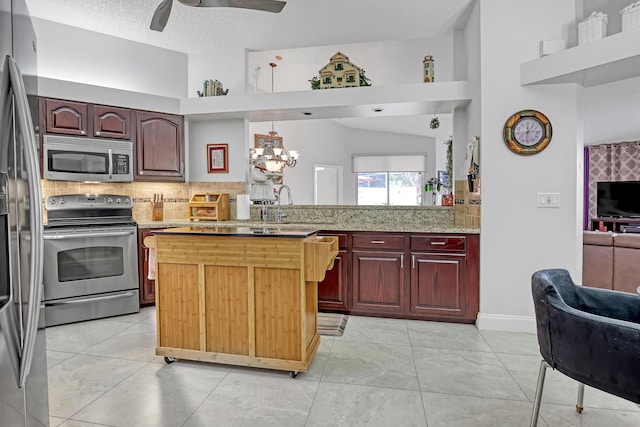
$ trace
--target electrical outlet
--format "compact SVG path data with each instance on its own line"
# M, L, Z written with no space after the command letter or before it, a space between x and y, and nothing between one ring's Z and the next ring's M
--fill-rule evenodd
M556 208L560 206L560 193L541 193L540 191L537 195L537 207L551 207Z

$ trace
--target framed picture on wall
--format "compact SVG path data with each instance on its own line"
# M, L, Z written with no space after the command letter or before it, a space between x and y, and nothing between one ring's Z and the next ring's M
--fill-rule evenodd
M263 148L267 151L274 148L283 148L283 138L279 136L268 135L254 134L254 140L255 138L254 144L255 148Z
M228 173L228 144L207 144L207 153L208 169L208 173Z
M450 188L450 179L449 174L445 171L439 170L441 171L437 171L437 177L440 182L442 186L449 188Z

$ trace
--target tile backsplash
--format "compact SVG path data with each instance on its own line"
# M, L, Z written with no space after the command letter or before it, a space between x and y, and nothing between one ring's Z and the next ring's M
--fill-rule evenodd
M474 191L470 192L467 180L455 180L455 222L456 226L463 226L476 228L480 228L481 206L481 179L479 176L474 183Z
M133 198L133 217L138 222L152 222L152 209L154 194L162 194L164 200L163 221L184 220L189 217L188 203L193 195L199 193L225 193L230 195L230 220L236 219L236 195L247 193L246 182L192 182L184 183L162 182L141 182L110 184L106 183L96 184L87 184L78 182L52 181L42 179L43 197L66 194L110 194L127 195ZM438 210L434 213L424 209L417 210L421 214L427 217L418 216L406 207L395 209L377 209L370 207L335 207L332 211L331 207L304 206L284 207L290 215L288 221L311 222L349 222L349 215L358 217L358 223L369 217L363 214L371 211L375 221L384 220L389 211L393 215L385 220L409 222L413 220L423 223L448 223L455 220L455 226L479 228L481 206L480 187L481 179L477 178L474 193L468 191L468 185L466 180L455 181L455 213L452 219L446 211ZM251 218L259 218L260 207L252 206ZM408 218L402 217L402 213L408 213ZM325 214L326 218L318 218Z
M104 183L96 184L62 181L51 181L42 179L43 198L53 195L74 194L113 194L130 196L133 200L133 216L136 221L150 221L152 217L152 207L154 194L162 194L164 199L164 220L180 220L188 218L189 213L188 204L194 193L226 193L230 195L231 204L230 213L233 219L236 213L235 205L236 195L246 193L246 182L192 182L184 183L162 182Z

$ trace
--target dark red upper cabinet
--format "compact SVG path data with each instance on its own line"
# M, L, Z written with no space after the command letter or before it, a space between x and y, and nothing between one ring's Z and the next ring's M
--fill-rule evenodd
M142 111L135 111L136 131L136 162L135 181L177 181L184 182L184 120L182 116L167 114Z
M51 99L45 99L46 128L46 133L84 136L88 136L88 105L84 103Z
M114 138L127 140L131 139L131 110L124 108L96 105L93 108L93 136L101 138Z

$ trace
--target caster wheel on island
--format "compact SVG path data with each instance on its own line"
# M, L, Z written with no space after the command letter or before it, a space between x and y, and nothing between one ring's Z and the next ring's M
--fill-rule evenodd
M292 378L296 378L298 376L299 372L300 371L289 371L289 376Z
M166 364L170 364L176 361L177 360L173 357L170 357L166 356L165 355L164 360Z

